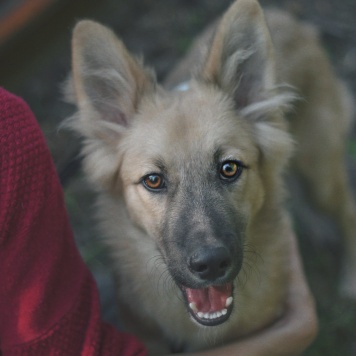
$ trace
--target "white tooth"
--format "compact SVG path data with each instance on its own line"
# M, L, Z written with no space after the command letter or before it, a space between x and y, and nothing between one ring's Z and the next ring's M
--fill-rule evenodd
M195 313L198 313L198 310L196 304L192 302L192 303L189 304L190 309Z
M210 314L209 313L205 313L204 316L205 319L210 319Z
M211 313L210 315L210 319L215 319L216 317L216 313Z
M204 317L204 313L200 312L197 313L197 314L199 318L203 318Z
M221 311L222 315L226 315L227 313L227 309L224 309Z
M225 306L228 307L232 304L233 300L233 297L230 297L226 299L226 303Z
M216 311L216 316L217 318L222 316L222 314L223 316L222 311L218 311L217 313Z

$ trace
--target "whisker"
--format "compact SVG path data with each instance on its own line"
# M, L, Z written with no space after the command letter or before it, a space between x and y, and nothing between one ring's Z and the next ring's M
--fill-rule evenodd
M158 298L164 297L171 298L174 296L182 300L182 298L176 287L176 284L173 279L167 267L165 260L161 254L156 255L151 257L147 262L147 270L149 270L153 281L155 281L156 285L155 287Z
M243 265L237 279L242 288L244 288L249 278L252 278L251 274L260 281L261 279L261 275L259 270L257 267L257 261L263 262L263 259L260 253L255 249L253 245L246 243L243 245L244 255Z

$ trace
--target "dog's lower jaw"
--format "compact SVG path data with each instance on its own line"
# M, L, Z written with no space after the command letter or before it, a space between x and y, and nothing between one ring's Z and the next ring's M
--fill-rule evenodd
M233 286L231 282L224 285L216 286L212 285L204 288L197 289L193 289L182 286L180 286L182 291L187 308L192 319L201 326L211 326L209 327L220 325L228 320L233 310Z

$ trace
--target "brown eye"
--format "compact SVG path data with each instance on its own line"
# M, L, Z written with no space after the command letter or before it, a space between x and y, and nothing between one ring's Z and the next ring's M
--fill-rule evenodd
M159 190L164 188L165 187L164 180L162 176L158 174L150 174L146 176L145 176L142 181L145 187L149 190Z
M220 173L221 177L225 180L234 180L238 178L242 172L243 167L241 163L237 161L225 161L221 166Z

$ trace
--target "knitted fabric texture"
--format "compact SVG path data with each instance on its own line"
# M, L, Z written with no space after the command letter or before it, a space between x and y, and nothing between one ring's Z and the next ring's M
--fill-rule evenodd
M63 195L51 157L42 134L35 118L26 104L19 98L0 88L0 352L1 356L12 355L76 355L146 355L146 351L140 342L131 336L120 333L111 326L101 321L97 288L91 274L80 257L75 244L65 209Z

